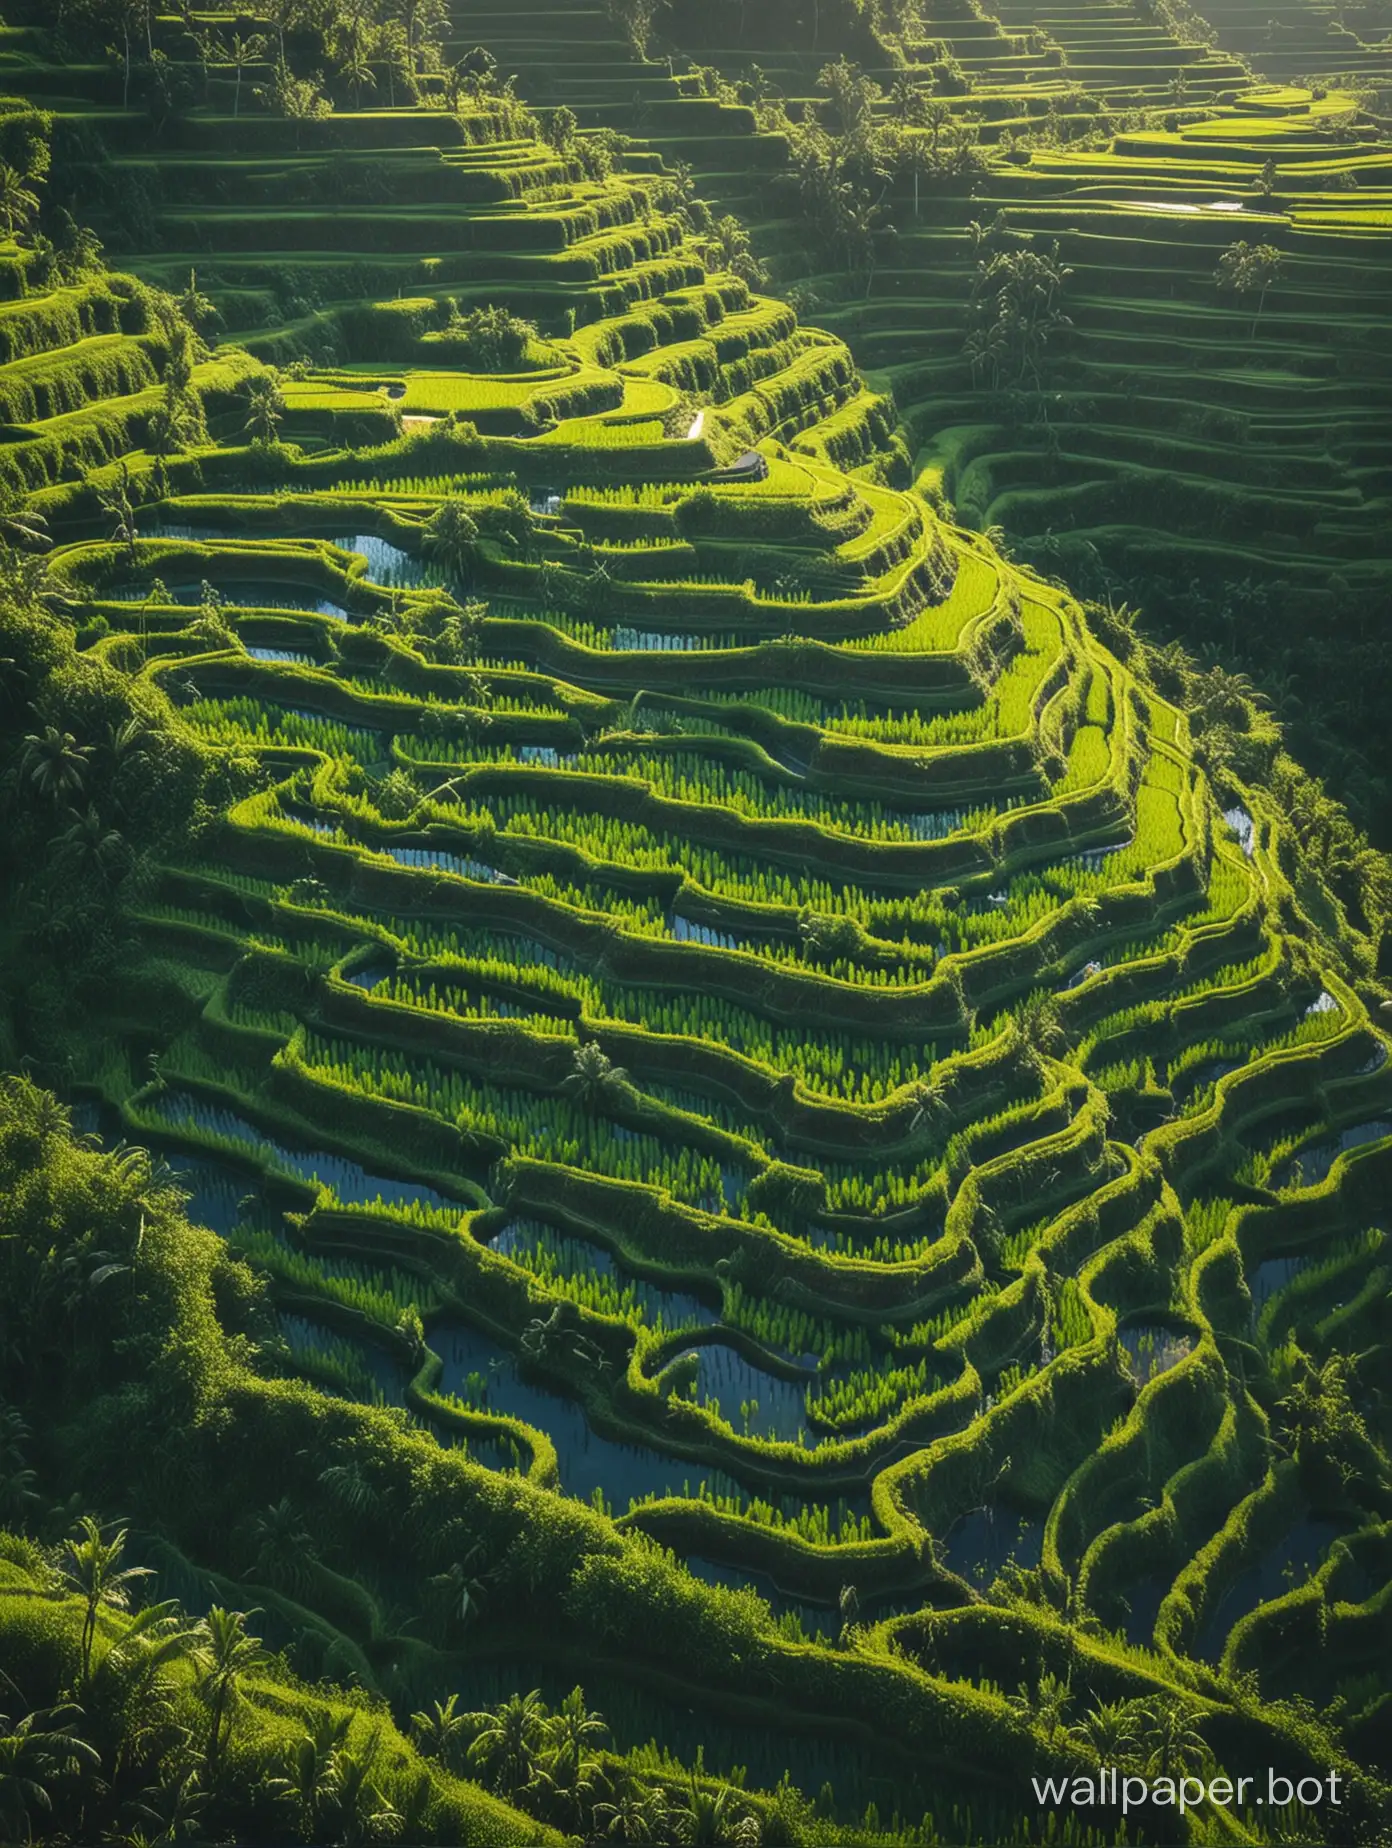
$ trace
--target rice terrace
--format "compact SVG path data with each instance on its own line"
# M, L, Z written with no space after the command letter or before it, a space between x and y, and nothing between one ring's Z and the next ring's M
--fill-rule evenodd
M1392 1844L1392 3L1362 0L0 0L0 1843L938 1848Z

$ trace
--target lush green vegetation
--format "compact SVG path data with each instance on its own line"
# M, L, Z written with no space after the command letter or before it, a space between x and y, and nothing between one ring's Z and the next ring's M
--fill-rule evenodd
M94 5L7 27L0 252L0 878L0 1665L0 1829L19 1840L862 1843L1377 1842L1389 1801L1387 1619L1392 1513L1386 1194L1392 1137L1381 946L1392 905L1387 865L1299 766L1231 653L1200 666L956 521L962 485L910 472L899 416L926 435L921 359L865 380L840 334L891 333L880 220L853 221L895 111L904 186L946 239L945 172L995 185L1042 172L1046 146L911 101L980 97L991 58L1025 79L1066 66L1065 28L823 3L813 32L866 60L897 46L895 101L843 66L821 119L632 57L693 23L638 7L482 16L422 8L167 15ZM1072 254L984 233L969 314L918 317L992 395L1042 416L1078 300ZM1339 1777L1341 1809L1041 1807L1030 1780L1097 1771ZM796 234L854 282L813 325L768 280L779 238L709 208L790 159L850 216ZM1160 133L1312 119L1307 98L1265 113L1228 52L1182 58L1203 105ZM1254 243L1225 265L1234 315L1271 329L1272 257ZM1183 23L1164 12L1116 41L1168 86ZM710 28L793 38L791 16L726 7ZM83 199L134 275L110 269L67 206ZM1057 159L1086 157L1057 108Z

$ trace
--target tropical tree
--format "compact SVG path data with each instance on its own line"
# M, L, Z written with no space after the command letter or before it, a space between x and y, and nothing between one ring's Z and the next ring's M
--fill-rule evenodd
M1221 254L1215 274L1218 289L1244 297L1256 296L1257 302L1250 333L1255 337L1268 290L1280 276L1283 258L1277 248L1268 243L1253 245L1240 239Z
M475 1730L474 1717L459 1710L457 1694L451 1694L445 1702L435 1702L431 1710L414 1712L411 1719L412 1733L418 1748L424 1756L434 1759L453 1774L461 1775Z
M107 1535L92 1516L82 1516L75 1534L63 1544L57 1563L58 1574L65 1587L84 1601L85 1607L81 1644L81 1682L85 1686L90 1677L92 1651L100 1609L128 1610L137 1582L152 1575L151 1568L121 1566L129 1531L122 1527Z
M1192 1711L1178 1698L1157 1700L1141 1706L1137 1714L1140 1749L1148 1775L1174 1777L1189 1773L1209 1760L1210 1754L1207 1743L1197 1728Z
M239 117L241 88L246 71L264 61L268 43L263 35L254 33L246 34L236 33L231 38L226 48L226 59L234 71L235 82L234 93L234 120Z
M578 119L570 108L563 104L552 111L543 124L541 130L542 138L558 153L564 155L570 153L578 136Z
M15 1720L0 1713L0 1840L15 1844L32 1842L34 1815L52 1811L54 1784L61 1777L100 1769L100 1758L95 1749L72 1728L82 1709L69 1706L46 1712L31 1712Z
M247 1614L213 1606L199 1625L194 1655L198 1671L198 1691L208 1708L209 1721L204 1760L209 1783L215 1779L230 1737L233 1715L244 1677L264 1661L264 1653L260 1640L246 1631Z
M470 1763L481 1769L496 1791L514 1798L534 1783L546 1744L546 1710L538 1688L527 1693L510 1696L496 1711L469 1715L476 1732L467 1754Z
M421 538L422 550L453 576L464 577L470 572L477 555L480 528L463 501L451 496L440 504L425 523Z
M244 430L254 443L262 447L269 447L275 443L279 426L286 412L286 406L278 375L271 370L251 377L246 383L243 394L246 407Z
M313 1542L298 1513L287 1496L282 1498L252 1520L251 1537L255 1552L253 1570L259 1578L295 1597L303 1595L313 1579L313 1569L318 1557Z
M657 18L667 8L668 0L606 0L607 15L618 24L627 37L636 57L647 63L652 35Z
M663 1791L646 1787L635 1779L627 1779L616 1791L596 1802L592 1814L592 1830L599 1841L633 1845L637 1848L653 1848L672 1839L670 1827L671 1814Z
M73 734L50 724L40 733L26 735L18 767L20 780L28 785L43 801L70 801L82 795L90 767L90 748L79 744Z
M587 1041L577 1047L572 1056L572 1068L561 1088L568 1094L575 1097L585 1109L595 1109L610 1101L617 1101L632 1093L632 1087L625 1069L614 1066L597 1042Z
M360 1753L345 1747L337 1754L336 1764L338 1783L335 1804L337 1828L334 1848L364 1848L368 1845L395 1841L401 1833L403 1820L400 1813L383 1793L371 1776L375 1748Z
M1015 1712L1041 1731L1050 1744L1063 1727L1072 1698L1071 1686L1068 1681L1047 1672L1042 1675L1033 1691L1022 1683L1015 1695L1009 1697L1009 1704Z
M14 238L17 223L21 230L39 207L38 197L30 187L25 175L7 163L0 163L0 210L5 216L7 236Z
M99 509L113 522L112 539L127 548L128 560L132 565L136 562L138 534L131 476L127 463L123 461L118 464L114 480L108 488L98 490Z
M299 1810L308 1837L322 1837L326 1820L334 1814L341 1788L340 1755L347 1741L353 1715L323 1708L311 1713L306 1730L286 1750L280 1775L271 1781L271 1794L290 1802Z
M96 806L90 804L84 812L74 814L72 822L59 838L59 852L64 862L80 878L114 881L126 863L130 850L124 835L105 821Z
M727 1783L708 1788L694 1770L683 1788L668 1791L670 1823L674 1840L685 1848L757 1848L763 1837L758 1816L743 1803L737 1790Z
M754 255L748 231L734 214L725 214L715 224L706 245L712 267L732 273L751 286L761 286L768 281L766 266Z
M1137 1710L1134 1702L1116 1701L1099 1703L1068 1728L1069 1736L1089 1750L1102 1765L1121 1765L1132 1762L1139 1744Z

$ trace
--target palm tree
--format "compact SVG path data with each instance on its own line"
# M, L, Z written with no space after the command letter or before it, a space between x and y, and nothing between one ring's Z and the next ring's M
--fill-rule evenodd
M1256 295L1258 299L1250 336L1255 338L1266 295L1270 287L1278 278L1283 264L1280 250L1270 244L1251 245L1245 240L1239 240L1222 253L1215 274L1215 279L1220 290L1231 291L1239 296Z
M273 1795L292 1800L301 1812L306 1834L313 1836L322 1834L321 1820L333 1811L340 1795L341 1779L340 1757L351 1731L352 1715L325 1708L312 1712L307 1729L287 1751L282 1775L272 1781Z
M422 534L422 548L426 555L457 577L463 577L470 571L476 558L479 535L479 527L462 500L453 497L443 501L426 522Z
M126 545L130 564L135 564L138 535L130 472L127 464L123 460L118 466L112 487L98 491L98 502L103 513L114 522L112 537L115 542Z
M632 1089L626 1070L614 1065L596 1042L587 1041L577 1047L573 1055L571 1072L562 1085L562 1090L576 1098L585 1109L597 1108L606 1101L620 1099Z
M373 1749L360 1753L344 1748L337 1754L338 1790L336 1801L339 1831L335 1839L335 1848L360 1848L364 1845L392 1841L399 1836L402 1826L401 1815L371 1779Z
M149 422L149 444L156 456L161 458L186 448L201 435L201 413L197 398L188 389L181 389L172 377L166 379L160 403L151 414Z
M74 810L72 823L59 838L59 852L63 860L82 878L95 877L109 882L115 879L129 856L128 842L119 830L108 826L93 804L80 814Z
M478 1617L485 1593L485 1582L471 1571L471 1565L481 1556L481 1549L475 1546L464 1560L456 1560L442 1573L431 1577L429 1585L432 1603L447 1628L461 1628Z
M673 1794L670 1820L673 1826L674 1839L685 1848L757 1848L762 1838L762 1829L757 1815L741 1805L738 1791L729 1784L718 1785L713 1791L704 1787L693 1770L685 1790Z
M20 230L24 228L30 216L38 210L39 200L27 183L26 176L7 163L0 163L0 212L4 213L8 237L14 238L17 220Z
M246 1632L247 1614L213 1606L199 1626L196 1656L200 1672L199 1693L209 1707L209 1732L204 1757L209 1782L213 1781L230 1737L232 1717L243 1677L263 1662L264 1653L260 1640Z
M1208 1744L1196 1727L1191 1712L1178 1699L1160 1699L1141 1708L1139 1713L1140 1737L1147 1775L1178 1777L1206 1762L1209 1756Z
M641 1848L670 1840L668 1805L662 1792L647 1788L635 1780L628 1780L611 1797L596 1804L593 1813L594 1830L601 1841L635 1845Z
M279 426L286 412L286 405L277 374L267 371L255 376L247 381L244 393L247 409L244 430L256 444L269 448L275 442Z
M1016 1694L1010 1697L1008 1704L1024 1720L1043 1731L1045 1737L1051 1744L1063 1725L1067 1709L1072 1699L1071 1684L1047 1671L1040 1678L1034 1692L1022 1683Z
M40 511L23 506L11 504L0 511L0 537L8 543L29 550L48 552L54 543L48 531L47 519Z
M537 1776L540 1798L547 1812L567 1829L581 1829L594 1808L602 1768L595 1752L609 1732L601 1713L586 1709L583 1688L576 1686L546 1723L546 1749Z
M39 734L30 734L25 737L19 768L20 775L43 800L55 802L81 796L90 767L88 747L79 745L73 735L50 724Z
M227 48L227 60L235 72L234 109L234 120L239 117L240 95L244 72L250 67L263 61L266 53L266 40L261 34L244 35L234 34Z
M81 1646L81 1681L84 1687L90 1678L91 1658L99 1609L127 1610L137 1580L154 1575L150 1568L120 1566L129 1531L122 1527L108 1538L92 1516L82 1516L75 1535L65 1542L56 1567L65 1586L84 1600L86 1606Z
M467 1754L473 1731L472 1716L458 1710L458 1696L452 1693L444 1703L436 1701L431 1712L419 1711L411 1716L412 1731L418 1748L423 1755L433 1759L456 1775L460 1773Z
M496 1710L469 1716L478 1729L468 1751L468 1760L482 1769L497 1791L513 1798L534 1782L546 1740L545 1726L546 1710L538 1689L511 1696Z
M1097 1704L1081 1719L1073 1723L1068 1729L1070 1737L1090 1750L1102 1765L1120 1765L1131 1761L1137 1746L1137 1717L1134 1703L1117 1701Z
M72 1720L81 1717L81 1709L71 1706L44 1713L32 1711L16 1721L0 1713L0 1840L13 1843L31 1843L33 1817L36 1811L51 1812L53 1783L55 1778L101 1767L98 1751L70 1728Z
M252 1538L256 1548L254 1570L257 1576L294 1597L301 1597L313 1577L312 1569L318 1557L310 1536L289 1498L283 1497L252 1521Z

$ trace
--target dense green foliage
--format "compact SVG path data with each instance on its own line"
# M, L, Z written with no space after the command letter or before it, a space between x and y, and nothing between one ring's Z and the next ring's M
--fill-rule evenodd
M1380 948L1392 898L1386 864L1297 766L1247 678L1151 641L1119 603L1083 604L956 520L923 468L911 489L893 400L771 286L759 243L655 146L560 106L533 114L488 51L535 44L544 12L457 44L443 9L160 16L91 7L6 36L29 101L2 118L12 173L0 327L5 542L0 627L3 997L0 1127L1 1648L20 1706L0 1728L16 1829L58 1839L517 1840L1082 1843L1176 1839L1165 1807L1042 1812L1029 1780L1112 1767L1341 1774L1341 1813L1191 1810L1183 1839L1376 1843L1388 1800L1386 1626L1392 1527L1385 1198L1392 1132ZM864 58L895 34L908 78L892 103L847 59L805 120L653 67L721 148L734 111L772 167L794 159L858 313L875 303L886 104L930 153L916 184L1028 169L949 112L916 120L913 11L826 3L814 29ZM983 233L965 336L982 391L1041 400L1077 307L1072 253ZM574 16L600 113L657 34L689 23L624 5ZM1273 258L1251 240L1223 268L1242 325L1270 326ZM83 185L144 279L115 276L57 212ZM944 97L974 94L945 42L930 61ZM88 30L108 34L105 64L69 55Z

